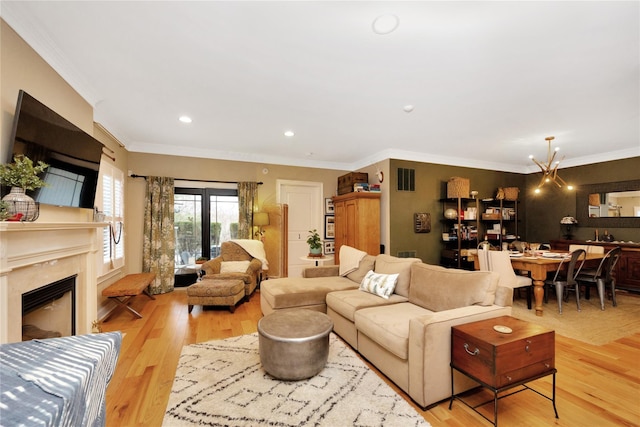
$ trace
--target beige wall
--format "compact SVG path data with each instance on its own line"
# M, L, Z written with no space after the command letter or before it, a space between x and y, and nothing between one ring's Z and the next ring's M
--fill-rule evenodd
M0 106L1 110L0 121L0 155L3 162L9 162L11 145L10 136L19 90L22 89L88 133L93 135L93 108L69 85L28 45L2 20L0 20ZM92 221L92 211L87 209L64 208L49 206L41 206L40 221Z
M198 158L150 154L130 152L128 158L128 168L134 175L151 176L164 176L187 180L237 181L255 181L264 183L258 188L258 207L276 203L276 183L277 179L323 182L324 198L335 195L338 176L343 175L346 171L309 168ZM127 268L129 272L142 271L142 238L145 190L145 181L141 178L127 178L126 200L127 230L126 234ZM265 237L270 238L268 230ZM266 167L268 173L262 173Z

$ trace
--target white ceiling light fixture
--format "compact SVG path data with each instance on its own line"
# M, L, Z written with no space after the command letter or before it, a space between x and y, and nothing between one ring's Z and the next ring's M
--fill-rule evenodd
M284 132L284 135L287 137L292 137L296 134L293 131L289 130L288 130Z
M390 14L384 14L386 15L381 15L375 18L372 25L373 32L379 35L384 35L389 34L397 29L399 25L399 19L396 15Z
M557 171L560 161L555 159L559 149L557 146L552 152L551 147L551 143L555 138L553 135L545 138L548 143L548 155L546 163L542 163L536 160L532 154L528 157L542 170L542 177L534 193L540 193L540 187L547 183L552 182L556 184L560 189L565 185L567 189L572 190L573 186L568 184L559 176Z
M184 116L180 116L179 119L180 122L185 123L187 124L192 123L192 119L189 116L183 115Z
M410 113L414 110L414 106L412 105L405 105L403 108L403 109L406 113Z

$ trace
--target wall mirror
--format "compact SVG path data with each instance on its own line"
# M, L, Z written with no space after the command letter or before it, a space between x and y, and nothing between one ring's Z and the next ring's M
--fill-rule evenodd
M617 228L627 228L640 227L640 180L584 185L580 186L577 192L576 207L576 216L579 224L583 226Z

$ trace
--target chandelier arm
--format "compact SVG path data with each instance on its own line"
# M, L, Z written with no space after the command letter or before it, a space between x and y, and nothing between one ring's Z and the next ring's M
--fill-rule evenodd
M537 188L539 188L543 186L545 182L546 175L544 174L543 174Z
M536 165L540 167L540 168L543 173L546 172L546 168L539 162L534 158L532 158L532 160Z

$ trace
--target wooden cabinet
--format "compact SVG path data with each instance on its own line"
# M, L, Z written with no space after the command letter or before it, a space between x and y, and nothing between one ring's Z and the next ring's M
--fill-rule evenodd
M605 253L617 246L622 248L621 256L615 268L614 274L616 279L616 288L621 289L628 290L636 292L640 292L640 245L609 242L600 242L576 240L550 240L551 249L568 251L571 244L580 245L595 245L604 247Z
M371 255L378 255L380 251L380 193L372 192L355 192L333 197L335 220L335 262L339 265L339 253L341 245L347 245L366 252Z

